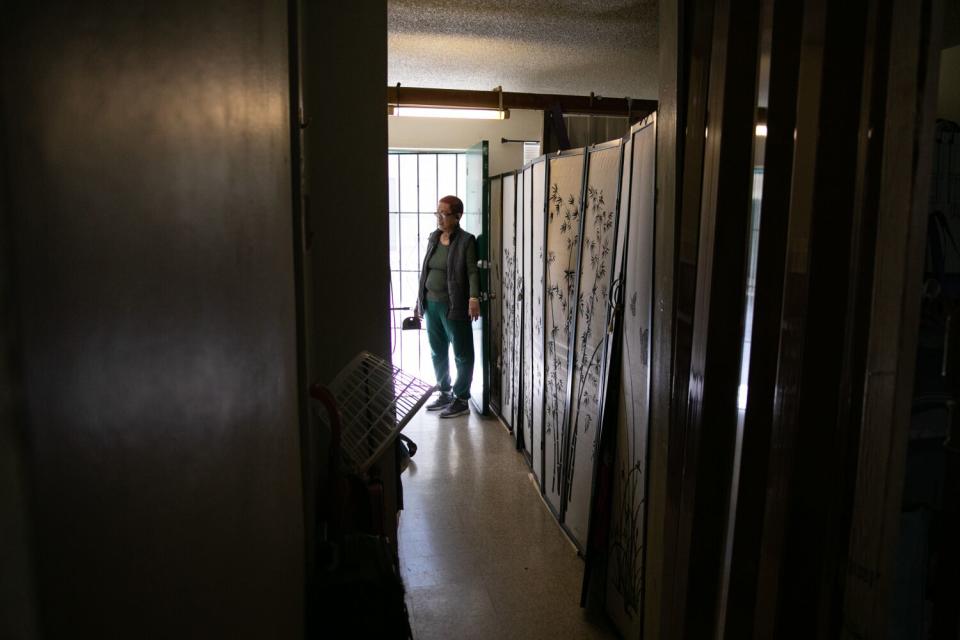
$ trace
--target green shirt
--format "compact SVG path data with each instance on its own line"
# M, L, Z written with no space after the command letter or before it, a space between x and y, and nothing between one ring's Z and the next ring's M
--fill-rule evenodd
M427 296L427 300L443 301L447 301L448 297L447 280L446 272L448 259L449 247L438 242L436 247L428 263L428 270L426 282Z

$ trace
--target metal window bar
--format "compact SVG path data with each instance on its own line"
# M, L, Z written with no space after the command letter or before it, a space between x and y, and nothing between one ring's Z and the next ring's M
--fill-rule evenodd
M393 442L401 430L426 401L436 388L369 352L361 352L336 377L328 388L335 400L340 417L340 446L345 468L356 473L365 473ZM319 412L320 421L331 427L331 417L325 412Z

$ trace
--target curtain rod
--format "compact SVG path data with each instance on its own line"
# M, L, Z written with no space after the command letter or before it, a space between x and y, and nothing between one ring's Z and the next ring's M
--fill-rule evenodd
M604 97L593 94L586 96L509 92L494 90L488 91L426 88L396 86L387 86L387 103L394 106L423 107L442 107L465 108L552 110L557 104L564 114L582 114L643 117L656 110L657 100L646 100Z

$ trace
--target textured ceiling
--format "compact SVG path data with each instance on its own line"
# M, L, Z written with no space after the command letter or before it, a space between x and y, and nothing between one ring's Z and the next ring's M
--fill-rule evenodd
M651 0L388 0L388 83L416 87L489 90L501 84L505 91L605 96L656 99L657 93L657 1Z

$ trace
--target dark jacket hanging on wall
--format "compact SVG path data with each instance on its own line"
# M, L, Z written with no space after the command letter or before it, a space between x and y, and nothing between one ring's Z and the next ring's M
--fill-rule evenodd
M468 249L473 247L472 255L476 256L476 240L473 235L459 227L450 233L447 263L447 284L449 299L449 309L447 317L452 320L470 321L468 310L470 293L470 286L467 261ZM426 279L429 268L428 263L439 241L441 232L438 228L430 235L421 270L418 292L417 313L423 317L426 307Z

